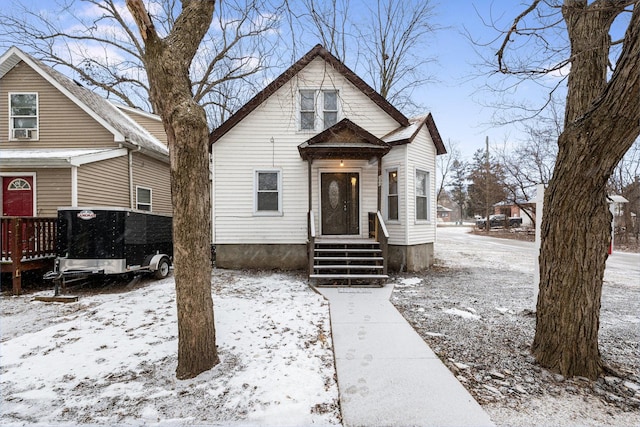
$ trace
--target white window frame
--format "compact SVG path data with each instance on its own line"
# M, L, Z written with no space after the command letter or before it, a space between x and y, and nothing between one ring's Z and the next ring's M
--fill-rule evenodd
M9 126L9 140L13 141L30 140L39 140L39 97L38 92L8 92L8 104ZM32 116L14 116L12 113L12 95L35 95L36 111L35 115L36 121L36 128L14 128L14 118L23 117L34 117ZM27 138L14 138L14 130L24 129L28 131L35 132L35 136Z
M148 211L151 212L152 210L153 191L152 188L145 187L141 186L136 186L136 209L144 211ZM148 190L149 194L149 203L141 202L140 201L140 194L140 190ZM142 209L140 208L141 204L143 206L147 206L148 204L149 209Z
M430 209L431 202L430 197L430 178L431 180L430 172L424 169L416 168L414 176L414 198L415 204L414 209L415 213L414 215L416 223L426 223L430 222L431 218ZM425 180L425 195L418 195L417 190L418 173L423 173L426 175ZM426 218L418 218L418 197L426 199Z
M303 132L315 132L324 130L328 127L325 123L325 112L332 112L336 113L336 123L340 122L342 112L340 98L340 89L336 88L308 88L302 87L298 89L297 102L297 111L298 131ZM311 110L302 110L302 92L305 91L314 92L314 108L313 112L314 116L314 127L306 129L302 127L302 112L311 112ZM336 110L324 110L324 92L336 92Z
M283 216L282 199L282 169L254 169L254 183L253 196L254 194L253 212L254 216ZM258 207L259 181L259 173L277 173L277 190L278 210L259 210Z
M325 89L321 91L322 93L322 98L321 102L322 110L321 108L322 114L322 130L326 129L331 126L332 126L339 121L339 91L336 89ZM335 109L326 109L325 94L330 92L331 93L335 93L336 99L336 104ZM326 116L327 113L335 113L336 117L335 123L331 124L332 125L327 125Z
M298 110L298 129L303 132L315 131L317 124L317 115L318 92L316 89L304 88L300 88L298 92L298 104L297 102ZM302 110L302 92L309 92L313 93L313 100L314 98L313 106L313 110ZM313 126L310 128L303 128L302 113L313 113Z
M387 222L392 223L400 223L400 191L399 168L396 166L385 169L384 183L385 187L385 214ZM394 195L389 192L390 188L389 173L396 172L396 178L397 186L395 195L397 199L397 218L390 218L390 211L389 198Z

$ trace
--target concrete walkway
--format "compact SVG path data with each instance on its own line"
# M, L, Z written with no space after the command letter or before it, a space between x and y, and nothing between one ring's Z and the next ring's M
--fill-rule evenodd
M489 426L493 424L486 413L388 300L394 285L388 284L383 288L318 288L319 292L329 300L333 340L343 421L344 426Z

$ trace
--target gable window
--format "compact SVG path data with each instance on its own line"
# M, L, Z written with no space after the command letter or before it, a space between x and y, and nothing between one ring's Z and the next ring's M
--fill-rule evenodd
M148 211L152 211L152 190L149 188L141 187L137 186L136 189L136 208L139 210Z
M300 128L303 130L315 130L315 90L300 90Z
M255 213L272 214L281 214L281 186L280 171L276 170L266 170L264 171L256 171L255 176L255 186L256 190L255 195Z
M397 169L392 169L387 171L387 220L398 220L399 216L398 207L398 173Z
M300 116L300 121L299 126L300 130L323 130L337 123L339 109L338 94L338 90L324 90L302 89L299 92L300 106L299 104Z
M10 113L10 139L14 140L23 139L37 139L38 125L38 98L37 93L9 93Z
M416 170L415 182L416 194L416 220L429 220L429 205L428 201L429 179L429 173L425 171L421 170Z
M323 93L323 124L325 129L337 123L338 108L337 95L337 90L324 90Z

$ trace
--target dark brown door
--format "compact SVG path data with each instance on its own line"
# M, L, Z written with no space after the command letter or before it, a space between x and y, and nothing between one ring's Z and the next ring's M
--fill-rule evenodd
M359 234L359 177L358 173L321 173L321 195L322 235L355 235Z

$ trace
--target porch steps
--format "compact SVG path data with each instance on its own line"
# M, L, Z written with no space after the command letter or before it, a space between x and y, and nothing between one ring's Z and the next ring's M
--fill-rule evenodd
M358 240L354 239L341 241L337 240L316 240L314 247L313 271L308 277L319 286L357 286L374 285L381 286L388 277L384 272L384 260L379 242L369 239Z

